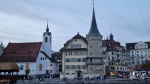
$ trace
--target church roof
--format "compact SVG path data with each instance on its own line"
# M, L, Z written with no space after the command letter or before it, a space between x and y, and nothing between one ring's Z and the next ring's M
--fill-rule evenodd
M36 60L38 56L42 42L34 42L30 43L9 43L7 47L5 49L1 57L0 56L0 61L5 62L36 62Z
M39 51L52 62L58 62L54 59L49 57L44 51Z
M97 27L96 18L95 17L94 6L93 9L93 14L92 19L91 26L90 30L88 34L89 36L93 35L91 36L95 35L93 36L97 35L95 36L100 36L100 33Z

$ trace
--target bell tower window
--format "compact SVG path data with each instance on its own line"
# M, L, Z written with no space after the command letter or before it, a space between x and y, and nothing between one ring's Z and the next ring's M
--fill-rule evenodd
M49 38L45 37L45 42L49 41L48 40L48 39Z

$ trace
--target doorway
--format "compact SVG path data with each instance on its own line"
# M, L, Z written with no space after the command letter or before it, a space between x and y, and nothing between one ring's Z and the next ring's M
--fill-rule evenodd
M82 71L76 71L77 73L77 78L78 80L82 79Z

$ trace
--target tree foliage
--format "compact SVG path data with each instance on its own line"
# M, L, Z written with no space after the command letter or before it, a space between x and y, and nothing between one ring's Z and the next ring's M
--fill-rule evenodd
M27 75L30 73L30 69L26 69L25 72L26 76Z

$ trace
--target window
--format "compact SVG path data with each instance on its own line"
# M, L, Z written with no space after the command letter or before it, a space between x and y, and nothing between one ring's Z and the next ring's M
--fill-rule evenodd
M113 51L112 54L113 56Z
M76 65L71 65L71 69L76 69L75 66Z
M20 70L23 70L23 65L20 65Z
M29 63L26 64L26 69L29 69Z
M75 55L75 52L72 52L71 55Z
M117 67L117 70L119 70L119 67Z
M66 65L65 68L66 69L70 69L70 65Z
M50 64L50 68L48 69L50 69L50 73L52 73L53 68L52 64Z
M70 62L70 58L66 58L65 61L66 62Z
M75 52L75 55L80 55L80 52Z
M87 60L84 58L82 58L82 62L85 62Z
M83 52L83 55L87 55L87 52Z
M81 58L77 58L77 62L81 62Z
M114 57L112 57L112 60L114 60Z
M42 61L42 56L41 59Z
M67 52L62 53L65 55L67 55Z
M42 71L42 64L40 64L39 67L39 71Z
M81 69L81 66L79 65L77 65L77 69Z
M71 58L71 62L76 62L75 59L76 58Z
M81 44L73 44L72 43L71 48L81 48Z
M45 42L49 41L48 40L48 39L49 38L45 37Z
M87 66L86 65L82 65L82 69L87 69Z

